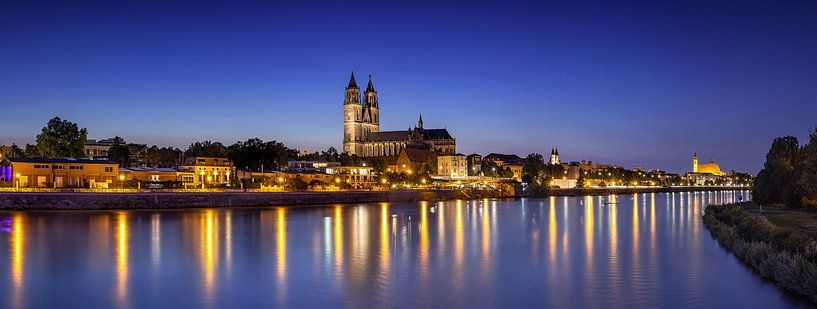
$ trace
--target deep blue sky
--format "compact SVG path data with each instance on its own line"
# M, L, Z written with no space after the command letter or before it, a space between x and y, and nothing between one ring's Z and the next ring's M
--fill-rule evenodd
M404 129L413 126L422 111L426 127L447 127L457 139L459 152L547 153L556 145L565 161L583 159L681 172L689 170L690 155L696 150L704 160L716 159L723 168L757 172L773 137L784 135L806 136L807 130L817 124L817 6L808 2L682 1L675 3L602 1L559 3L444 3L343 1L329 4L301 0L282 3L160 3L109 1L96 3L21 1L5 1L0 10L0 144L32 142L39 130L53 115L66 118L88 128L91 139L119 135L132 142L185 147L194 140L217 140L228 144L252 137L277 140L302 149L341 148L343 91L352 69L362 85L371 73L380 96L382 130Z

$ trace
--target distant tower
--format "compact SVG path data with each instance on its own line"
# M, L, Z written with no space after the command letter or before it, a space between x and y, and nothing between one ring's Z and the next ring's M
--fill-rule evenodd
M421 113L419 116L418 124L418 128L422 129L423 127L423 121Z
M551 154L550 157L549 164L553 165L557 165L560 164L560 160L559 156L558 149L552 148Z
M344 127L343 152L353 155L361 155L363 137L362 118L362 106L360 103L360 90L356 83L353 71L349 83L345 91L344 108Z
M693 158L692 162L693 164L693 173L697 173L698 171L698 157L697 152L695 152Z

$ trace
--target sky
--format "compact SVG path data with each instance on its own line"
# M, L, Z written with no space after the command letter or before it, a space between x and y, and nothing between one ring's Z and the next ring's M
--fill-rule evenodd
M280 141L291 147L313 151L334 147L342 150L342 97L352 70L362 86L371 74L381 106L381 130L402 130L414 125L422 112L425 127L445 127L457 140L457 151L463 153L548 153L557 146L563 161L582 160L680 172L690 171L692 153L697 152L703 161L716 160L724 170L758 172L773 137L793 135L803 140L817 123L817 3L776 1L660 1L460 2L378 1L152 2L146 1L56 2L11 0L3 3L0 20L0 144L29 144L49 119L56 116L78 123L89 130L89 138L123 137L129 142L186 148L192 141L213 140L228 144L254 137Z

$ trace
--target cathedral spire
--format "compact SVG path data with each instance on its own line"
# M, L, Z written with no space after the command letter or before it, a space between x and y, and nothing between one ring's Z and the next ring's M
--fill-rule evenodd
M375 92L375 89L374 89L371 77L371 75L369 75L368 86L367 84L366 92Z
M354 77L354 72L352 71L350 80L348 85L347 88L358 88L358 86L356 84L355 75Z
M423 128L423 121L421 113L419 116L418 124L418 128Z

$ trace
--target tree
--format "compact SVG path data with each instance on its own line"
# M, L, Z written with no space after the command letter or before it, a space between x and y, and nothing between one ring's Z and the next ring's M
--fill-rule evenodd
M522 181L529 184L541 184L541 175L544 170L545 172L545 163L542 155L538 153L530 153L525 159L523 163L522 172Z
M372 159L370 163L373 168L373 171L377 174L382 174L386 172L388 168L388 165L385 160L377 158L376 159Z
M817 126L810 131L809 142L799 150L797 164L793 172L792 178L793 188L788 203L790 207L798 207L817 208Z
M275 141L265 142L258 138L253 138L243 142L240 141L228 147L227 150L229 157L237 167L242 168L256 170L272 170L279 169L298 156L297 150L288 148L282 143Z
M36 145L28 144L26 144L23 154L24 157L36 157L40 156L38 151Z
M48 121L47 125L43 127L41 133L36 136L36 148L39 155L48 158L73 157L78 158L85 157L84 148L84 144L87 138L87 131L85 128L79 129L77 124L57 117Z
M579 176L577 179L576 184L576 188L584 188L585 186L585 180L583 174L581 170L579 170Z
M184 153L185 157L194 157L198 156L209 157L228 157L228 149L220 142L205 141L203 142L198 142L192 143Z
M421 166L419 171L418 172L419 175L425 175L425 176L438 174L437 173L438 169L438 159L436 154L431 154L428 159L428 162L427 162Z
M292 183L292 187L296 190L301 191L305 190L308 188L309 184L304 181L300 175L299 175L294 178L294 179Z
M797 160L799 149L799 144L796 137L790 136L777 138L773 142L767 155L764 167L759 173L753 189L753 198L758 202L762 204L784 203L791 198L793 186L793 176L794 168L797 164Z
M13 143L11 146L11 150L9 154L8 153L8 157L12 158L25 157L25 155L24 150L20 148L20 147Z
M121 137L117 136L113 139L113 144L108 151L108 158L110 161L117 162L120 167L128 167L130 162L130 156L131 154L129 148Z
M500 168L493 162L489 161L482 161L481 167L481 171L482 171L484 176L489 177L497 177L498 173L498 170L501 174Z
M155 145L146 150L145 155L145 161L146 165L153 167L171 167L179 165L179 160L183 152L177 148L169 147L160 148Z

